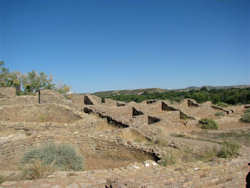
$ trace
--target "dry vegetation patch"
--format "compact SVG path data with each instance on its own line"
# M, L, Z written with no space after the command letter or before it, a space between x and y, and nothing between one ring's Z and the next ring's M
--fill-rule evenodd
M199 127L202 129L218 129L218 126L217 121L216 123L213 119L204 118L203 120L202 118L199 122Z

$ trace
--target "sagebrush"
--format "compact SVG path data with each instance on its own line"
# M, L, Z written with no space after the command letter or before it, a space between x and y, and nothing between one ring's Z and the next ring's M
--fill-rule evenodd
M53 162L53 166L58 169L63 170L82 170L83 168L83 158L77 154L75 150L71 145L63 144L59 144L49 143L36 148L34 148L25 153L21 161L22 164L30 164L34 162L35 161L40 161L44 165L51 165Z
M199 124L200 128L205 129L218 129L218 126L217 121L216 123L213 119L209 119L206 118L202 119L199 121Z
M54 164L52 163L48 165L44 164L41 160L33 160L33 161L21 167L21 173L22 171L21 178L22 179L33 179L44 178L51 174L55 171Z
M250 112L246 111L242 116L240 120L247 123L250 123Z
M237 157L239 154L240 145L237 144L237 143L225 141L225 142L222 143L222 147L220 151L219 151L217 155L218 155L218 157L224 158L228 158Z

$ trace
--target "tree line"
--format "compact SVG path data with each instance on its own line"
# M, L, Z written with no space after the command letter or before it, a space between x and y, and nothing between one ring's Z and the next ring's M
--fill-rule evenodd
M65 84L63 84L59 85L54 83L52 76L49 76L42 72L39 73L33 70L32 71L25 74L24 74L20 72L10 72L8 68L6 68L4 62L0 60L0 87L15 87L17 92L17 95L22 95L33 94L39 90L42 89L51 89L56 90L61 93L64 94L70 91L70 87Z
M179 102L186 98L190 98L195 100L199 103L204 103L202 102L210 101L215 104L222 104L224 103L233 105L238 104L250 104L250 88L235 88L213 89L208 89L204 87L198 90L182 91L169 91L161 93L150 93L144 92L143 94L139 95L112 95L107 98L110 98L116 100L128 102L133 101L137 102L141 102L145 100L156 99L167 100Z

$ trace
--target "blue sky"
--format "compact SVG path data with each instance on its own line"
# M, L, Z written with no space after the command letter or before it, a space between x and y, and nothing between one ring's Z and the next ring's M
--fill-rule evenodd
M43 71L48 75L52 74L56 81L71 85L73 92L90 92L104 90L160 87L161 88L182 88L190 86L250 84L250 0L244 0L102 0L0 0L0 57L12 71L28 72L32 70Z

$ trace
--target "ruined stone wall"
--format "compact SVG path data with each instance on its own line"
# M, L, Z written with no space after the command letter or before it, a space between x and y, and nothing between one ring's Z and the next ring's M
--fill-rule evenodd
M0 107L0 121L22 122L51 122L68 123L73 122L77 120L80 120L81 118L78 114L74 113L71 109L66 106L55 104L36 104L34 105L12 105L4 106Z
M117 101L107 98L105 99L104 100L105 105L116 106L117 106ZM118 103L118 105L119 105L119 104Z
M13 92L12 97L7 97L1 98L0 96L0 106L7 105L27 105L38 104L39 100L38 99L38 94L34 95L17 96L13 94L15 93L13 89L14 88L9 88L5 89L5 87L3 90L9 91ZM49 103L53 103L66 105L73 108L75 107L72 102L73 101L68 100L62 95L55 91L51 90L41 90L40 95L40 103L42 104ZM1 92L0 90L0 94L1 96ZM0 89L2 89L1 87ZM5 94L4 96L6 96Z
M43 123L40 128L40 123L36 123L35 127L31 126L31 123L27 128L27 123L21 126L17 123L10 124L1 124L1 131L9 129L15 129L15 133L4 137L0 135L0 165L2 169L10 169L15 170L18 166L19 162L25 151L27 151L33 147L50 142L71 144L88 161L87 157L94 158L109 158L109 156L116 160L121 160L118 164L125 164L124 162L142 161L153 158L151 152L148 153L144 150L139 147L135 147L131 145L125 145L124 143L120 143L119 139L110 137L106 138L99 135L89 135L89 133L83 130L75 132L72 131L78 127L76 127L71 129L69 126L48 124L45 127ZM5 161L9 161L8 165Z
M7 105L25 105L38 104L38 100L37 96L15 96L17 97L9 98L0 98L0 106Z
M67 95L67 96L72 102L75 107L80 111L83 109L84 105L84 95L78 94L69 94L71 95Z
M162 110L161 101L157 101L153 103L128 103L128 105L134 107L139 110L143 112L150 113L161 112Z
M56 91L52 90L41 90L40 93L40 102L41 104L48 103L53 103L67 105L71 107L74 107L73 103L71 102L73 101L68 100L62 95Z
M84 95L84 101L83 101L85 105L94 105L103 104L102 99L101 98L94 95L92 95L86 94L88 95Z
M10 87L0 87L0 98L11 98L16 96L16 88Z

